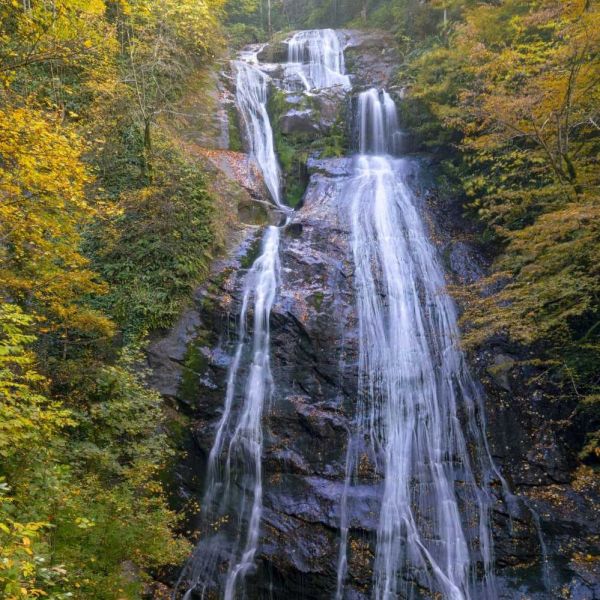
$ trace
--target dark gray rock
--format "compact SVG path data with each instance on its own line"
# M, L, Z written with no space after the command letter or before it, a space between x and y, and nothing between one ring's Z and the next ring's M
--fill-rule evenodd
M291 109L279 118L279 128L282 133L286 135L297 134L304 134L313 135L318 133L320 129L314 117L313 111L309 109L301 110Z
M451 244L449 255L449 267L462 283L469 284L476 282L484 275L485 269L483 262L480 255L474 247L462 240L457 240Z
M312 93L309 99L319 119L319 123L321 127L326 129L331 127L339 117L342 110L345 105L346 94L344 90L339 88L333 88L328 90L324 90L317 93Z
M344 30L343 34L346 38L346 48L345 52L347 72L352 74L352 83L357 88L366 88L370 87L391 88L390 83L400 63L400 56L392 34L388 32L377 30L366 31L352 30Z
M288 45L283 41L279 41L267 44L266 44L258 54L258 60L262 63L283 63L287 62L288 52Z

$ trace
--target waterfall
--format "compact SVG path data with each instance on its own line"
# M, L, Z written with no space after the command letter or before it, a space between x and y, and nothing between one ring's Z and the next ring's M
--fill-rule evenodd
M394 150L394 128L397 124L394 103L385 92L370 90L360 95L358 117L360 155L355 158L355 171L346 191L349 197L360 344L359 361L359 398L354 432L349 442L348 477L356 470L359 451L367 454L375 472L383 478L383 496L379 519L372 594L378 599L413 597L418 584L448 600L495 597L492 572L492 546L489 519L491 497L488 488L489 479L496 474L487 450L477 391L460 350L456 308L445 290L444 276L407 182L412 167L409 162L385 154ZM336 598L342 598L346 564L347 522L343 522ZM477 575L477 563L483 567L483 576ZM351 489L344 492L344 504Z
M247 506L245 496L237 513L238 525L241 531L247 521L247 530L241 552L236 563L231 561L227 575L224 596L225 600L234 600L236 585L254 566L254 559L258 544L262 505L262 448L263 436L261 423L265 401L270 398L273 386L270 365L270 339L269 320L276 293L280 273L279 252L280 229L271 225L265 233L261 255L255 262L246 280L240 324L240 340L228 382L225 410L220 424L216 440L209 458L209 474L213 474L213 480L208 483L207 495L213 496L218 492L214 465L220 454L224 430L232 431L227 453L225 469L226 478L223 501L227 500L230 494L232 474L246 488L252 489L252 502ZM252 347L252 358L245 386L243 402L235 426L231 427L231 403L229 399L238 374L239 362L238 357L242 354L245 334L244 324L250 296L254 296L254 315ZM236 469L232 470L232 463L236 464Z
M264 233L260 254L245 277L237 337L238 341L229 366L223 412L208 459L202 519L203 537L181 573L173 595L174 599L183 580L191 584L183 600L191 599L195 589L201 589L203 598L211 586L218 585L224 600L234 600L246 575L255 568L255 557L258 546L263 503L262 460L263 437L262 424L263 410L272 393L273 385L270 364L270 336L269 321L280 277L280 262L279 255L280 227L269 226ZM280 172L274 148L273 133L267 109L268 77L258 67L257 52L246 52L233 64L236 74L236 101L244 125L251 158L256 161L275 205L287 213L290 209L282 203L280 192ZM223 582L215 582L225 562L228 568ZM221 524L227 531L225 535L214 532L219 528L214 524ZM253 315L251 334L247 326L249 315Z
M180 578L180 583L185 577L192 585L184 598L190 598L194 589L200 586L204 593L217 571L224 554L229 564L223 588L224 600L233 600L236 596L236 588L246 574L254 568L254 559L258 545L262 503L262 447L263 435L261 421L265 404L270 398L273 387L270 365L270 341L269 318L276 294L280 273L279 249L280 229L270 225L264 234L261 253L246 276L238 331L238 342L229 368L223 412L208 460L206 489L202 505L204 510L203 521L209 537L198 545ZM221 519L234 519L230 532L234 541L231 548L217 535L212 535L211 526ZM253 324L251 337L247 327L248 316L253 313ZM236 394L243 395L239 405L235 404ZM242 371L246 356L248 363Z
M345 73L344 54L338 35L334 30L330 29L299 31L288 41L288 63L286 67L286 78L298 78L305 90L309 91L316 88L323 89L339 86L346 90L350 88L350 79Z
M447 600L493 599L497 596L492 572L493 554L489 518L492 481L504 482L490 457L479 393L460 350L456 308L445 290L444 274L418 209L417 200L408 182L415 169L409 161L397 157L400 136L396 105L388 93L374 89L359 94L357 127L359 155L355 157L353 173L343 193L349 202L359 340L359 375L357 404L346 453L346 473L340 509L340 548L335 599L344 599L350 532L353 526L348 505L354 486L362 485L359 465L381 480L382 496L373 569L372 596L378 600L419 597L420 587ZM222 414L209 455L203 509L202 538L181 575L174 594L185 579L191 586L183 599L191 599L197 590L202 597L218 595L227 600L245 597L244 579L255 569L263 507L262 452L263 445L262 414L272 395L269 318L278 288L281 270L279 255L280 228L271 226L264 232L261 253L245 276L236 348L231 357ZM238 105L249 148L275 204L289 214L281 198L280 174L267 107L268 77L261 69L255 52L245 52L235 64ZM286 75L296 76L305 90L351 85L344 71L344 57L337 34L331 30L299 32L290 39Z
M387 92L373 89L360 94L358 101L359 148L361 154L396 154L396 141L400 134L397 115L396 105Z
M287 210L281 199L281 173L275 152L272 128L267 110L269 77L256 66L256 53L247 53L244 60L234 61L234 68L236 72L236 101L246 134L247 141L251 158L255 160L262 174L266 186L275 204L280 208Z

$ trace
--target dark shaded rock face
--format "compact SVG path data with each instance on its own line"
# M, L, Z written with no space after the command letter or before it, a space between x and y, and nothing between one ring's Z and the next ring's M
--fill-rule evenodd
M353 30L343 30L343 34L346 38L346 46L345 55L347 72L352 73L352 81L354 88L358 90L375 86L393 91L390 82L400 63L400 57L393 36L387 32L375 31L368 32Z
M311 161L311 180L301 209L297 211L282 237L281 254L283 269L280 291L271 318L272 370L277 389L263 420L265 439L263 455L264 508L257 571L246 580L249 598L331 598L335 590L339 546L340 500L343 492L347 431L356 393L358 344L350 238L343 189L350 171L351 159ZM487 400L488 432L494 456L514 492L525 496L530 508L522 502L510 511L500 498L492 517L500 598L532 598L540 600L560 597L590 600L598 597L598 573L588 556L598 535L594 501L583 488L572 487L569 461L557 430L539 427L548 421L548 408L540 394L520 397L515 392L523 382L515 376L514 358L501 347L479 357L474 365L490 392ZM238 255L216 269L211 283L197 298L197 309L186 314L171 336L153 347L155 373L164 394L173 395L194 421L189 459L179 468L179 494L185 498L201 498L202 473L222 408L229 357L235 344L235 315L239 313L242 279L256 249L260 231L248 229ZM381 482L375 479L355 488L349 500L349 598L368 598L381 493ZM538 513L547 554L547 576L542 575L542 547L532 508ZM173 365L183 368L180 384L172 376ZM157 353L168 358L166 366L156 359ZM553 592L543 588L544 576ZM460 268L457 277L466 276Z
M279 293L271 315L271 367L276 390L263 416L263 513L256 571L246 578L247 599L328 599L335 593L340 534L340 502L344 488L347 437L357 395L358 367L358 336L346 187L352 168L352 159L322 159L311 157L306 166L311 178L301 206L282 233L280 249L282 272ZM573 460L560 422L574 406L556 406L529 380L531 375L519 366L520 353L499 339L473 358L473 369L485 387L488 435L492 453L512 491L522 499L505 502L500 491L492 514L499 598L508 600L568 598L574 600L600 599L600 573L592 555L600 536L596 483L584 469L573 479ZM192 530L198 521L198 503L202 497L204 470L222 411L229 363L235 346L244 275L258 254L262 227L241 227L232 256L216 264L208 284L198 292L194 304L167 337L152 344L148 354L154 386L189 420L189 434L181 444L187 455L175 472L177 505L187 505ZM345 598L355 600L371 598L371 580L382 485L376 476L364 476L348 498L348 574ZM424 210L451 281L464 284L476 281L485 271L486 261L468 240L460 215L447 210L433 193L421 189ZM350 55L354 72L365 73L364 85L386 85L391 59L381 58L382 38L347 32L364 54ZM413 600L432 598L425 591ZM366 49L377 42L375 56Z
M279 126L282 133L286 135L295 134L311 134L319 131L318 126L314 121L313 114L310 109L302 110L291 109L280 118Z
M521 499L520 518L513 520L512 527L500 509L494 516L495 552L502 598L576 598L588 600L600 598L600 565L596 557L600 552L600 485L589 467L579 466L573 448L577 446L568 423L577 403L577 398L565 399L564 395L539 383L543 370L525 363L536 357L533 350L515 346L504 339L491 339L471 358L471 368L484 387L488 439L492 454L514 494ZM426 191L428 214L451 283L460 285L472 283L480 279L487 271L487 261L477 245L470 242L475 236L463 219L461 206L441 201L435 193Z

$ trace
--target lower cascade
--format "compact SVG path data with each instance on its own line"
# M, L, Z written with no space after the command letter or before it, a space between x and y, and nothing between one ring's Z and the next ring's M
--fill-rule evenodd
M489 519L490 494L486 486L493 471L485 445L479 416L478 394L458 346L459 337L455 307L445 290L444 276L406 180L411 168L410 162L384 154L393 147L395 108L389 96L370 89L359 96L360 155L355 158L354 172L346 192L349 196L360 339L359 400L352 441L348 477L355 480L359 456L366 454L375 472L383 479L383 497L379 521L374 571L374 598L381 599L408 597L417 582L451 600L462 600L474 597L494 598L491 570L492 552ZM342 598L346 549L341 547L337 597ZM483 565L483 581L477 584L477 563ZM469 444L477 450L473 458L468 451ZM465 434L459 417L466 419Z
M223 412L208 460L206 489L203 501L203 537L179 579L192 583L184 599L189 599L198 587L204 594L213 582L211 578L216 576L223 560L228 564L225 580L223 598L231 600L237 597L237 586L253 566L258 545L262 506L262 417L264 405L270 400L273 387L270 365L270 348L269 317L276 294L280 271L279 252L279 228L272 226L267 228L262 243L261 254L245 277L238 333L238 343L230 364ZM211 525L223 519L228 520L227 536L210 534ZM247 321L252 311L253 315L252 331L248 330ZM237 396L241 396L241 406L233 407Z

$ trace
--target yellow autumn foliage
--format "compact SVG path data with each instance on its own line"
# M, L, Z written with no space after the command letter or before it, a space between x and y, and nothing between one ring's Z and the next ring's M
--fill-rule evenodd
M54 124L47 114L26 107L0 111L0 236L3 241L0 251L0 289L5 301L25 303L47 319L44 326L50 330L59 329L65 332L71 329L86 333L109 334L112 328L109 320L80 301L87 294L102 294L106 287L89 267L89 261L80 253L81 229L95 212L86 197L86 187L91 181L90 173L81 160L82 144L77 135Z

